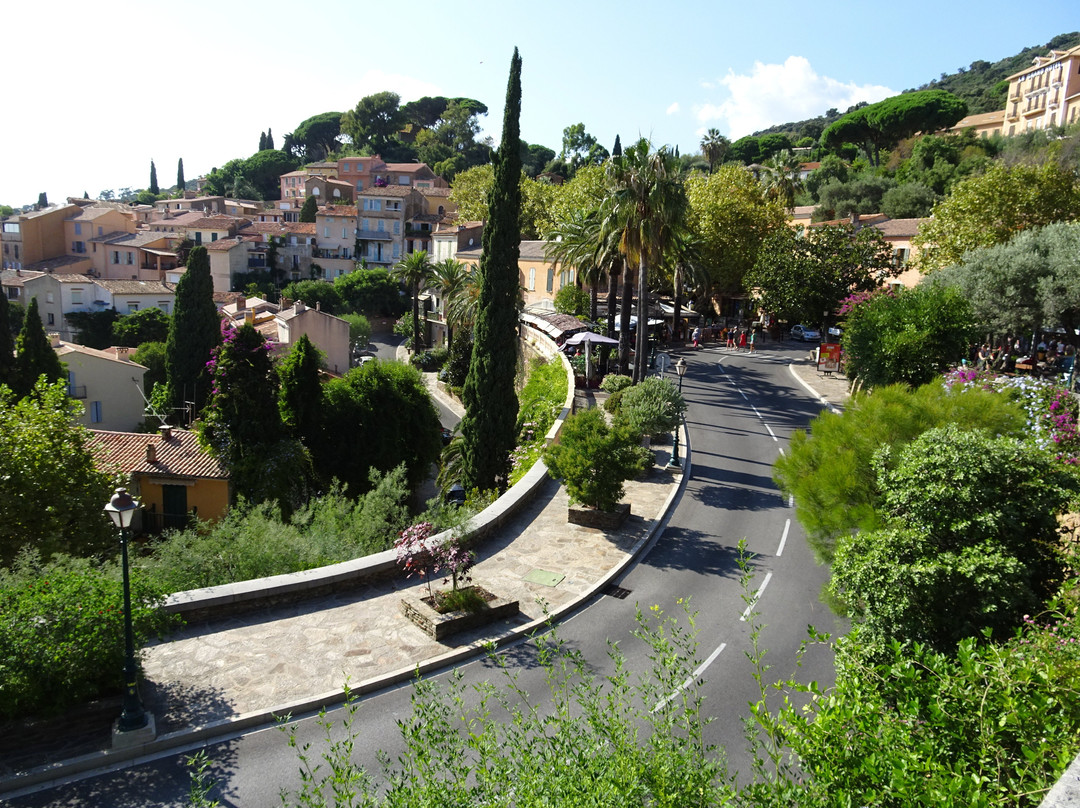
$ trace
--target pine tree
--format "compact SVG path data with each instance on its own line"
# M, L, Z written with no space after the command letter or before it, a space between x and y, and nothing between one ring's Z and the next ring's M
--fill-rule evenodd
M207 367L212 351L221 341L220 321L213 299L213 285L208 257L205 247L195 246L188 256L187 268L176 287L174 311L166 344L166 368L169 397L172 407L184 410L189 402L194 402L194 408L186 415L191 419L202 410L210 391L210 374Z
M158 195L160 191L158 184L156 167L152 159L150 170L150 179L148 189L151 194Z
M267 138L265 132L260 132L260 137L258 150L261 152L267 148Z
M275 149L274 141L272 133L272 129L268 128L267 133L266 144L265 148L271 150Z
M50 343L43 327L38 308L37 298L33 297L28 306L21 331L16 342L16 355L13 388L20 399L31 393L39 377L44 376L50 384L63 379L65 375L64 367Z
M489 198L488 224L483 233L480 269L481 282L473 352L463 392L467 413L461 425L463 466L463 483L467 490L477 488L486 490L505 485L509 470L509 456L516 443L515 433L518 405L514 382L517 362L518 283L520 243L519 217L521 205L520 186L521 165L520 152L521 60L516 47L511 62L501 145L494 159L494 184Z
M5 384L10 387L14 387L15 357L15 342L11 328L7 295L0 292L0 384Z
M299 222L304 223L315 223L318 209L317 199L312 195L306 198L299 215Z
M184 176L183 159L179 157L177 171L177 190L182 196L186 185Z

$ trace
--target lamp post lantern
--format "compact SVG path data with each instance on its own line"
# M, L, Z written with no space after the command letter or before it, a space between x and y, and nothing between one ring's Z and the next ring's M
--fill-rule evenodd
M104 508L119 532L122 555L122 563L125 633L125 649L123 710L116 727L120 733L141 729L147 726L148 720L138 691L129 577L128 538L133 516L140 504L123 488L117 488L114 495Z
M673 444L673 451L667 467L674 469L682 468L679 453L679 427L677 424L674 431ZM678 392L681 397L683 380L687 369L686 359L681 357L674 366L679 379Z

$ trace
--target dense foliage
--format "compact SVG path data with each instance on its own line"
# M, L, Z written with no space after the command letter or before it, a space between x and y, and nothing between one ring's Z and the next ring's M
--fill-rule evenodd
M902 383L916 386L927 383L961 360L968 352L976 335L975 322L968 299L957 290L936 284L924 283L916 287L893 293L872 295L852 308L845 321L842 339L846 364L846 375L869 387Z
M614 416L615 425L624 426L640 437L648 436L654 438L672 431L677 428L687 408L687 404L673 383L668 379L657 376L649 376L637 384L625 389L619 397L618 406Z
M516 428L517 434L517 445L511 456L512 466L510 484L514 484L526 473L541 454L546 443L545 438L565 404L569 387L567 375L561 361L555 360L549 362L535 357L529 364L528 378L518 395L519 409Z
M0 564L9 564L23 547L33 548L47 559L52 553L95 554L108 550L116 536L102 510L112 493L113 477L95 468L90 432L74 420L83 406L68 396L65 382L48 385L42 380L37 385L34 395L18 399L8 390L0 387L0 477L5 495L0 496Z
M46 383L51 384L66 377L63 364L52 347L46 334L38 311L37 298L32 297L28 306L21 330L16 340L16 350L11 388L18 397L30 395L36 390L39 379L44 377Z
M202 409L210 393L210 375L208 367L212 351L221 341L220 322L213 296L213 284L206 247L198 246L192 249L188 257L187 269L176 286L174 311L166 344L166 365L170 405L182 414L180 423L189 423Z

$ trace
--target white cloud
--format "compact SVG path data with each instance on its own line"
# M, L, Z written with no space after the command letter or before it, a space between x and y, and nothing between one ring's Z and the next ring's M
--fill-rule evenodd
M666 110L666 114L669 115L677 114L680 110L680 105L677 101L668 106Z
M789 56L783 64L764 64L757 61L749 75L730 72L718 81L729 93L729 99L695 105L694 110L703 132L708 126L715 126L734 139L774 125L815 117L834 107L842 111L860 101L873 103L898 93L884 86L845 83L816 73L804 56Z

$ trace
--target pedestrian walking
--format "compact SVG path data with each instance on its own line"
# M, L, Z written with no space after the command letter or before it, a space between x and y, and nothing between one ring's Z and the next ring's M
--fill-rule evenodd
M751 329L749 336L749 353L755 353L755 347L757 332Z
M701 336L701 328L696 326L692 334L692 343L694 348L698 348Z
M740 351L741 350L747 347L747 334L746 330L740 330L738 347Z

